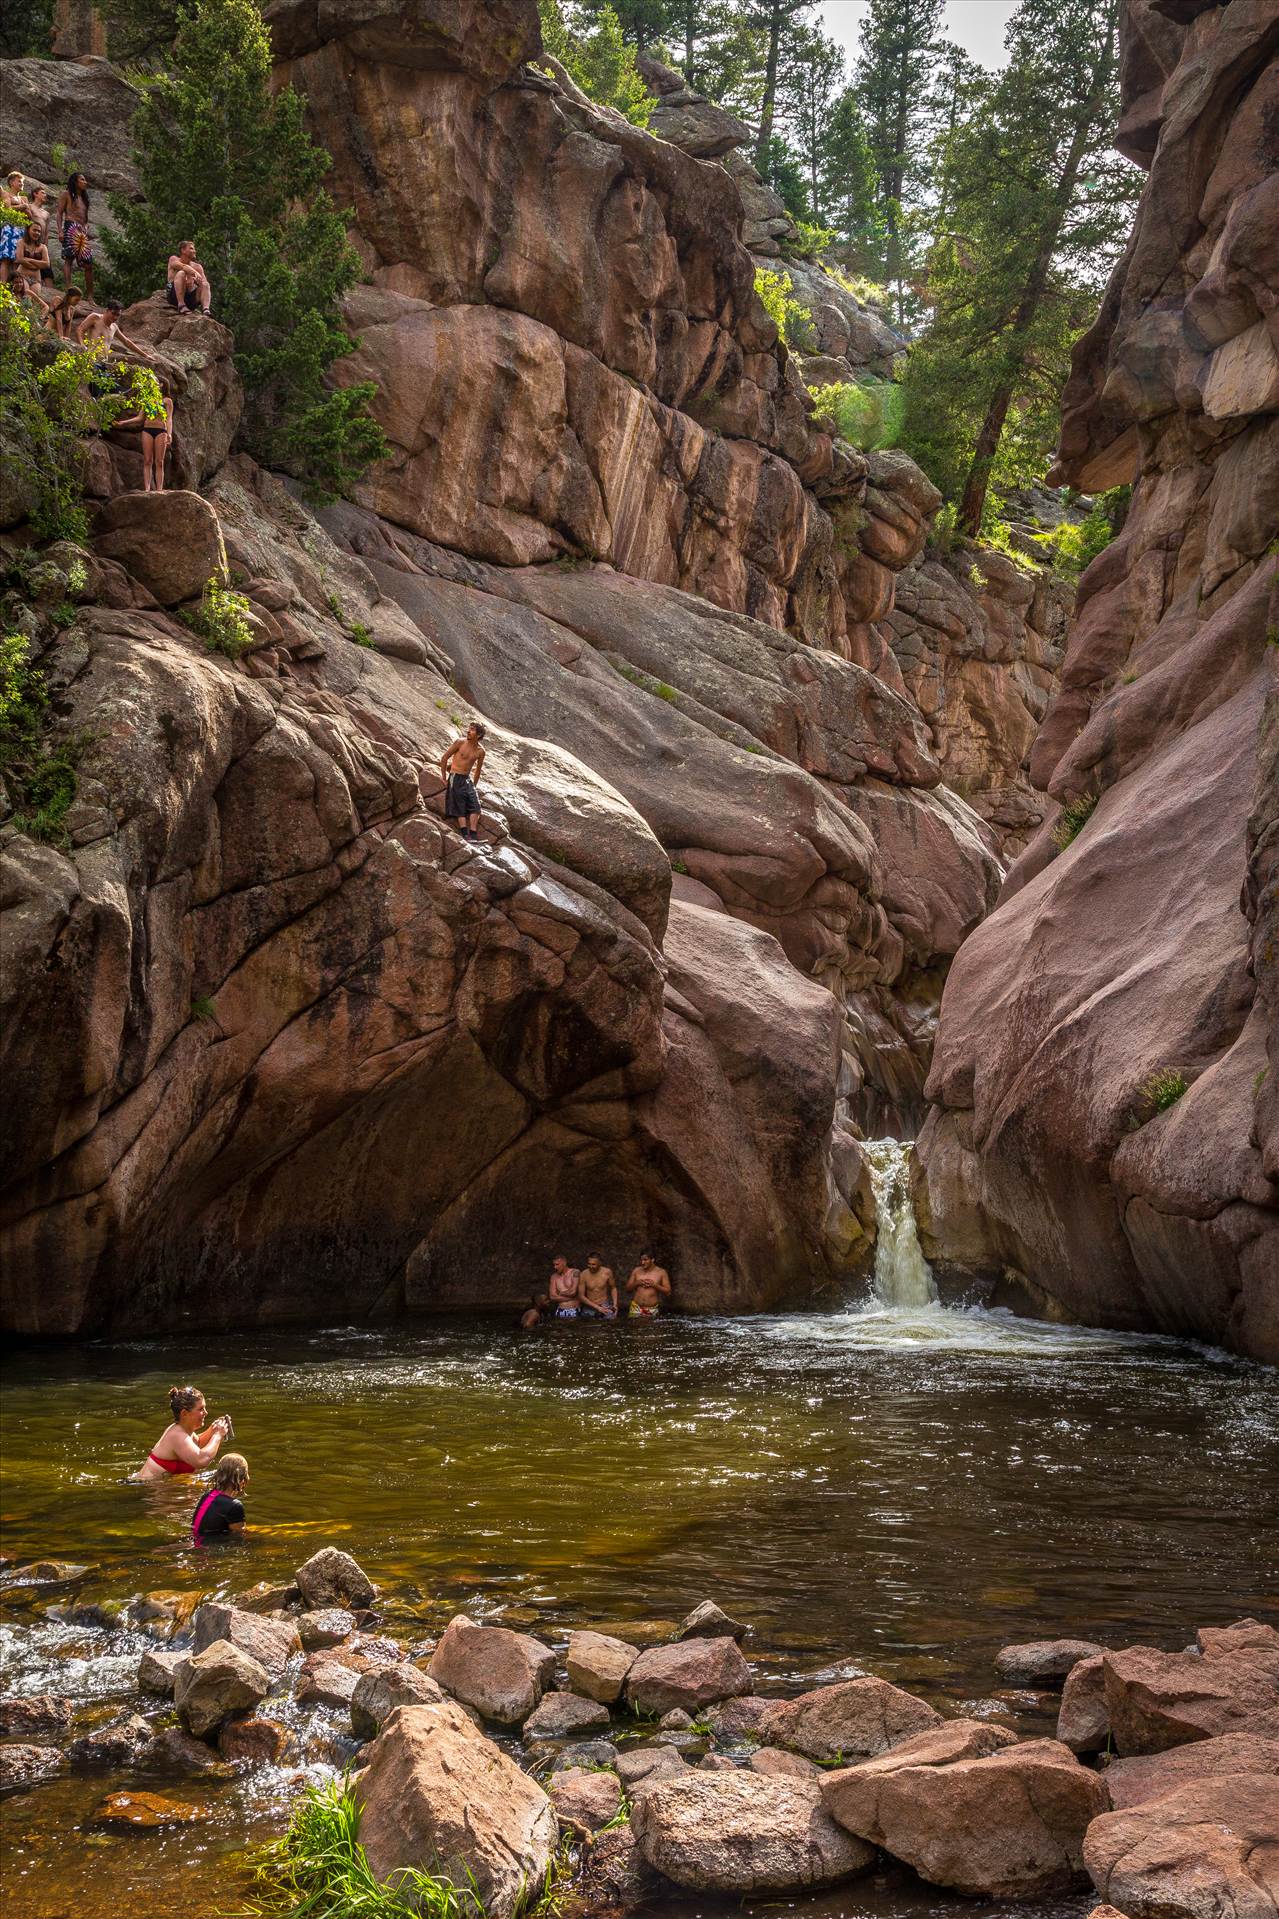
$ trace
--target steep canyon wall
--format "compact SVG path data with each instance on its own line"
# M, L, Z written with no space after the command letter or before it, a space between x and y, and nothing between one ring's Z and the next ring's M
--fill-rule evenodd
M1279 1359L1279 695L1279 16L1270 0L1129 0L1124 31L1125 112L1118 144L1150 172L1129 246L1112 279L1098 324L1079 347L1065 405L1059 476L1087 489L1138 477L1124 533L1085 573L1061 682L1032 752L1034 783L1084 825L1061 851L1053 838L1054 815L1010 872L997 909L968 942L949 975L928 1091L934 1105L919 1144L929 1249L963 1275L985 1274L1046 1311L1103 1324L1161 1327Z

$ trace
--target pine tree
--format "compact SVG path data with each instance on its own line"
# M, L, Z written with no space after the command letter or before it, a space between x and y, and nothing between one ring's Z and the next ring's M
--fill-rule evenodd
M171 70L148 80L132 127L142 197L136 201L113 195L111 209L119 230L112 243L115 286L129 300L164 285L167 258L183 240L192 239L212 282L217 314L232 330L247 402L241 439L255 457L301 475L320 499L338 496L387 448L367 409L376 388L369 382L331 389L328 370L355 347L341 323L339 299L359 278L359 261L346 236L346 219L320 185L330 161L304 130L302 101L292 89L271 93L271 49L264 23L252 0L193 0L174 43Z
M802 167L808 189L807 217L817 225L825 224L822 201L826 177L826 158L833 113L844 79L843 55L838 45L820 30L794 24L784 39L776 99L790 146Z
M977 113L950 139L945 198L951 230L940 241L944 259L932 350L970 384L975 424L958 513L960 529L975 536L981 525L988 490L1009 428L1023 439L1048 367L1053 388L1072 333L1085 323L1102 270L1128 222L1137 175L1108 151L1117 115L1117 0L1023 0L1007 31L1009 62Z
M883 274L886 230L879 200L877 168L855 89L849 86L837 98L827 126L822 157L823 173L823 223L833 226L839 238L846 264L859 274L878 279Z
M591 99L620 112L633 124L646 127L655 103L638 71L635 53L624 35L622 19L608 0L601 0L601 4L574 4L572 0L539 0L539 12L544 49L560 62L576 85ZM655 7L630 8L633 30L637 19L655 13Z
M855 75L858 96L878 174L880 207L887 236L885 275L896 290L899 320L905 317L904 278L908 264L909 212L924 186L928 141L929 107L940 48L938 42L943 0L871 0Z
M804 16L811 13L814 0L763 0L749 11L748 20L764 37L765 51L763 82L755 154L756 167L763 173L773 133L779 73L783 50L783 41L787 31L802 23Z

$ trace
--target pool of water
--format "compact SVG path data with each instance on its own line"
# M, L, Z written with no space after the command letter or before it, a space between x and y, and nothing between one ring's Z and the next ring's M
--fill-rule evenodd
M706 1595L753 1624L748 1649L767 1688L849 1660L949 1706L1013 1715L1037 1731L1034 1702L999 1693L990 1658L1009 1639L1066 1634L1180 1647L1196 1627L1273 1606L1279 1491L1279 1386L1272 1371L1171 1341L1050 1327L997 1314L926 1310L547 1328L529 1334L481 1323L15 1352L2 1369L4 1553L90 1563L81 1598L123 1597L154 1588L233 1590L283 1575L325 1542L351 1550L388 1595L388 1619L406 1637L435 1633L454 1611L531 1627L556 1640L578 1623L656 1635ZM214 1789L183 1788L208 1818L180 1836L113 1837L84 1824L116 1779L65 1780L7 1802L3 1880L12 1910L48 1918L127 1894L132 1919L172 1912L175 1885L196 1867L215 1911L230 1905L242 1845L279 1825L295 1778L272 1774ZM125 1483L166 1423L165 1389L192 1378L216 1411L229 1410L252 1472L245 1540L216 1553L189 1545L190 1484L137 1487ZM139 1648L128 1637L67 1628L13 1594L0 1596L0 1683L5 1691L63 1690L90 1706L124 1696ZM900 1909L901 1894L863 1888L821 1908L829 1915Z

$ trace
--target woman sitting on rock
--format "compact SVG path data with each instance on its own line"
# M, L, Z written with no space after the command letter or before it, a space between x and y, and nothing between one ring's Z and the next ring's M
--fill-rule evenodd
M170 1388L169 1397L172 1420L135 1477L141 1484L157 1481L169 1475L200 1472L212 1463L228 1432L229 1421L222 1415L203 1431L199 1430L207 1410L204 1395L190 1385Z
M224 1456L216 1467L213 1488L202 1496L194 1512L192 1523L193 1540L198 1547L215 1538L224 1538L243 1531L245 1523L245 1509L238 1495L249 1483L249 1472L246 1459L241 1455L233 1453Z
M46 311L42 324L53 332L59 339L70 340L74 338L76 311L84 293L79 286L70 286Z

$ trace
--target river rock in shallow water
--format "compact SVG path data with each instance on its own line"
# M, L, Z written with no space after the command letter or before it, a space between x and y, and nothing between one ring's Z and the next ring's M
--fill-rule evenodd
M621 1782L615 1772L572 1767L553 1774L549 1783L551 1796L558 1818L570 1828L576 1825L595 1831L615 1817L622 1803Z
M746 1636L749 1629L746 1625L734 1620L714 1601L704 1600L685 1618L680 1627L678 1635L679 1640L726 1637L739 1641Z
M1106 1649L1094 1642L1072 1639L1020 1643L1006 1646L996 1655L995 1668L1001 1678L1014 1685L1038 1687L1062 1684L1074 1666L1084 1659L1101 1654Z
M55 1777L63 1769L65 1762L62 1754L57 1748L24 1744L0 1745L0 1792L6 1793L20 1791Z
M71 1768L77 1771L128 1766L135 1763L152 1740L151 1728L145 1720L135 1715L129 1715L92 1731L73 1741L66 1751Z
M296 1570L295 1581L306 1609L315 1611L333 1607L363 1608L371 1605L377 1590L353 1557L340 1549L327 1547L321 1549Z
M574 1691L607 1705L615 1702L621 1695L626 1678L638 1655L638 1649L618 1638L590 1631L576 1631L570 1634L566 1655L566 1669L569 1682Z
M273 1681L281 1680L292 1656L302 1650L298 1629L293 1622L257 1615L220 1602L207 1602L199 1607L193 1618L195 1652L202 1652L218 1641L226 1641L256 1660L264 1667Z
M429 1666L430 1677L459 1699L476 1708L485 1718L506 1726L522 1724L537 1705L555 1670L555 1654L538 1640L506 1628L477 1625L463 1615L455 1615L437 1645Z
M689 1711L750 1691L751 1671L732 1637L709 1639L695 1639L647 1649L640 1654L628 1674L625 1689L627 1700L641 1711L662 1713L677 1707Z
M1082 1842L1088 1824L1109 1805L1103 1781L1056 1740L1019 1742L983 1757L940 1764L917 1764L899 1749L832 1776L821 1788L826 1805L840 1824L909 1865L931 1883L975 1897L1021 1899L1071 1891L1084 1881Z
M352 1783L361 1806L360 1839L375 1877L387 1881L401 1867L415 1865L444 1875L463 1888L473 1881L476 1894L490 1919L511 1919L529 1889L545 1879L558 1837L558 1821L546 1792L476 1728L458 1706L449 1704L400 1707L368 1750L367 1763Z
M762 1742L792 1749L819 1763L879 1755L913 1734L940 1723L940 1715L924 1701L878 1678L865 1677L808 1692L789 1700L773 1701L760 1717L757 1729Z
M309 1653L336 1645L356 1633L357 1623L354 1612L343 1608L327 1608L304 1612L297 1617L296 1626L303 1650Z
M1156 1801L1095 1819L1082 1844L1084 1860L1101 1897L1138 1919L1273 1919L1279 1903L1279 1882L1275 1863L1279 1853L1279 1779L1252 1774L1194 1782Z
M1098 1753L1106 1747L1110 1737L1110 1724L1105 1693L1104 1655L1097 1655L1081 1661L1071 1670L1065 1682L1057 1725L1056 1738L1078 1754Z
M110 1829L143 1830L164 1829L198 1822L208 1817L207 1813L198 1807L174 1801L146 1791L123 1791L111 1795L98 1806L91 1816L91 1825Z
M0 1737L30 1740L41 1736L65 1732L70 1725L72 1714L71 1702L48 1694L24 1696L10 1696L0 1699Z
M868 1869L874 1862L874 1850L838 1826L823 1807L816 1783L765 1777L745 1771L731 1773L689 1773L684 1778L657 1783L635 1806L631 1822L648 1863L679 1886L740 1897L768 1891L787 1892L834 1884Z
M149 1648L141 1656L138 1669L138 1690L160 1697L173 1697L176 1671L188 1654Z
M184 1660L175 1672L175 1700L180 1714L189 1731L198 1737L214 1731L224 1720L255 1705L269 1693L271 1680L265 1668L255 1659L226 1642L217 1642L205 1651Z
M391 1666L374 1668L360 1675L351 1695L350 1710L353 1735L361 1739L373 1738L397 1706L444 1703L445 1693L429 1675L410 1663L404 1662Z
M607 1728L611 1719L607 1707L598 1702L571 1692L551 1691L546 1693L524 1724L522 1733L526 1739L562 1739L578 1733Z
M281 1764L295 1760L297 1752L297 1738L289 1729L273 1718L261 1715L226 1721L219 1730L218 1747L223 1759L231 1763L264 1764Z

